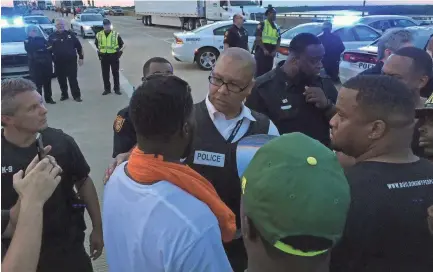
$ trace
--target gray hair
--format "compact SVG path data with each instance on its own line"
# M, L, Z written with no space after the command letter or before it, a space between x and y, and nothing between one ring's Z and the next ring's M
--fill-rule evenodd
M26 26L26 33L28 34L32 31L34 30L38 32L39 29L38 28L36 25L30 25L32 24Z
M378 59L381 60L385 57L385 50L388 49L393 53L400 49L404 44L411 43L413 42L413 35L409 30L403 29L398 29L396 30L392 30L385 32L385 34L379 39L378 44Z
M62 18L55 18L55 23L61 22L66 25L66 21Z
M27 79L21 78L15 78L11 79L5 79L1 81L1 115L7 115L12 116L15 112L17 105L13 101L18 94L23 93L28 91L32 91L36 90L36 85L31 81Z

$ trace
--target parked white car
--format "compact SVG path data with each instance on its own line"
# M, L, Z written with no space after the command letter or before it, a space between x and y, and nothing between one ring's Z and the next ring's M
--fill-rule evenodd
M3 24L1 28L1 78L29 77L29 71L28 58L27 53L24 46L24 41L28 39L28 37L26 29L27 25L7 25ZM37 25L37 31L36 35L48 39L47 34Z
M342 83L364 71L376 65L377 61L377 56L378 50L377 45L378 41L374 41L371 45L357 49L353 50L347 50L341 55L340 68L340 72L339 76ZM427 45L429 41L433 36L433 26L418 26L412 27L405 28L413 33L414 41L414 45L419 48L426 50Z
M390 29L399 28L403 28L417 26L420 24L415 20L407 16L393 15L371 15L369 16L362 17L356 22L363 24L365 24L379 31L384 32Z
M233 25L233 21L222 21L203 26L191 31L174 33L174 37L175 39L171 46L172 50L172 55L177 61L191 63L196 62L199 67L204 70L211 70L213 67L218 57L224 48L223 46L224 34L227 29ZM249 48L251 49L255 39L255 31L259 23L258 21L246 20L243 27L249 32Z
M362 47L370 44L381 36L381 33L374 29L368 26L361 24L356 24L352 25L334 25L333 28L332 33L340 37L346 49L354 49ZM282 33L280 47L274 59L274 65L281 65L287 58L289 49L289 45L292 39L297 35L301 33L310 33L320 37L323 33L322 28L323 23L305 23L297 26Z
M84 14L79 14L72 20L71 21L71 31L73 31L77 34L81 35L84 39L87 36L96 36L96 35L99 31L103 30L103 16L100 14L82 13Z

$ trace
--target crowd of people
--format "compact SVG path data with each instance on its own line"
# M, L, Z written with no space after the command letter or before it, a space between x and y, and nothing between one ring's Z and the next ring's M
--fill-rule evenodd
M142 84L136 88L127 107L119 111L114 122L113 160L106 172L102 217L94 184L89 174L90 168L74 139L61 130L48 127L46 108L35 84L25 79L2 80L2 228L2 247L7 248L1 267L7 271L93 271L91 260L100 257L104 246L110 271L216 271L253 272L272 271L331 272L432 272L433 268L433 62L427 51L413 47L411 34L398 29L383 36L379 42L380 62L371 70L349 80L337 91L331 78L320 76L326 51L322 41L312 34L302 33L292 39L287 60L283 65L256 77L260 61L245 49L227 46L221 54L209 76L208 94L201 102L194 104L189 83L178 77L170 62L163 58L153 58L144 63ZM89 212L92 223L89 257L84 247L84 209ZM259 28L270 28L258 35L273 35L275 28L265 23ZM240 161L248 159L246 171L240 169ZM247 159L239 149L252 153Z

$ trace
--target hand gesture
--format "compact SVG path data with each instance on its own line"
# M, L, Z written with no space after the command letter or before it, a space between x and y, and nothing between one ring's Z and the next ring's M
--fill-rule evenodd
M62 172L61 168L56 164L50 162L55 158L44 158L42 161L38 162L34 168L30 170L28 174L24 178L24 172L21 170L13 176L13 185L15 189L19 195L21 199L27 199L31 202L38 203L45 203L55 190L61 179L60 173ZM35 159L31 162L35 161Z
M311 103L315 105L316 107L320 109L324 109L329 106L329 101L324 92L321 88L317 87L305 87L305 92L303 93L305 97L307 103Z
M109 179L116 167L129 159L130 153L128 152L126 153L122 153L116 156L116 158L114 158L108 167L105 174L103 182L104 184L105 185Z

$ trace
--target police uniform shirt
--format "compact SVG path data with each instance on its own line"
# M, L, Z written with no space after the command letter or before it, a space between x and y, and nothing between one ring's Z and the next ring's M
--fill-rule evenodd
M28 37L28 39L24 41L24 46L29 58L29 61L30 65L38 64L42 63L45 64L49 64L51 67L52 59L52 54L48 44L48 41L44 39L46 38L40 37Z
M258 23L255 35L257 37L262 37L262 33L264 28L264 22ZM263 43L265 48L270 52L272 52L276 50L276 45L272 44ZM280 41L281 37L280 36L280 29L274 22L270 22L271 26L275 29L277 29L277 31L279 38L278 40ZM256 51L262 51L261 47L260 46L256 46Z
M129 106L118 112L115 120L113 126L114 137L113 140L113 158L122 153L128 152L135 146L137 142L136 133L135 129L130 119L129 114Z
M49 154L54 157L63 171L61 175L62 178L60 183L52 195L44 205L43 218L44 225L42 243L42 253L47 248L67 247L74 243L83 243L85 226L83 213L77 213L77 209L72 208L72 202L76 197L73 187L75 183L87 178L90 172L90 168L78 146L72 137L57 129L48 128L41 132L43 144L53 146ZM20 170L24 171L32 160L37 154L37 150L36 143L24 148L16 146L5 139L3 129L1 141L2 145L1 153L2 151L1 162L2 166L1 185L1 203L2 209L9 209L14 206L18 199L18 195L13 187L13 175Z
M225 33L224 36L224 44L228 44L230 48L231 47L237 47L242 48L246 50L249 50L248 45L248 33L246 29L242 27L240 28L233 24Z
M330 142L329 129L329 121L324 111L315 107L313 103L306 103L304 94L306 86L315 87L320 87L324 92L326 96L332 103L336 103L337 91L330 78L317 77L309 82L294 82L284 73L280 67L278 67L258 78L250 96L247 98L246 105L253 110L264 114L270 118L276 125L281 134L296 132L301 132L321 142L325 145L329 146Z
M66 30L62 32L56 31L49 36L48 44L52 46L52 50L55 61L69 61L75 59L78 52L79 59L83 59L83 51L81 43L73 32Z

